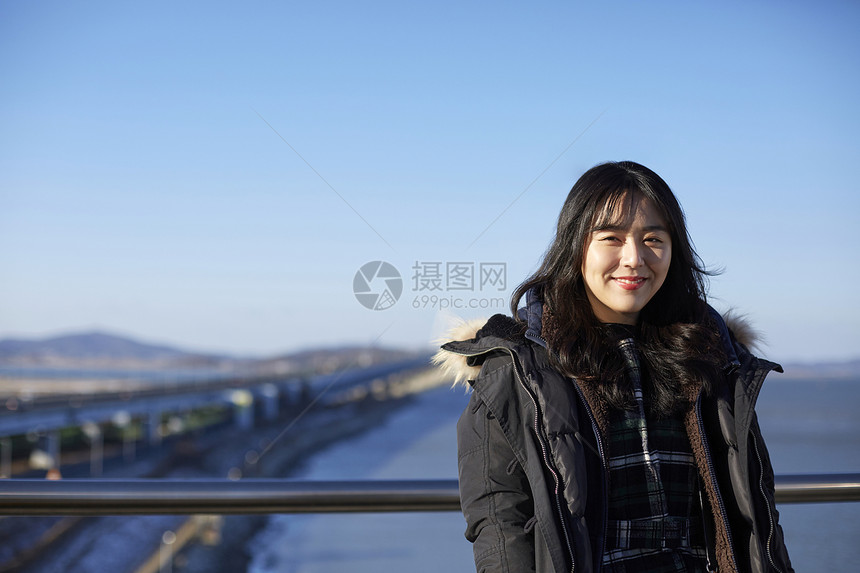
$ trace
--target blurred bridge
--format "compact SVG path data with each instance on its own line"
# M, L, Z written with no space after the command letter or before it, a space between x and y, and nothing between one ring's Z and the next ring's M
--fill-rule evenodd
M60 432L68 428L79 428L86 434L94 457L92 475L100 475L100 465L94 461L102 453L104 431L110 424L122 430L133 423L141 423L147 444L157 445L166 432L164 422L173 414L193 412L213 407L231 410L234 422L240 429L251 429L259 416L268 421L277 418L282 407L293 406L309 401L311 397L324 406L343 392L398 372L428 365L429 356L418 356L413 358L308 377L298 377L294 375L252 375L189 380L173 379L157 381L124 381L120 384L100 384L92 382L69 393L33 394L24 399L10 397L0 407L0 477L11 477L11 436L34 433L39 436L42 469L58 468L60 458ZM77 388L72 381L63 381L69 388Z

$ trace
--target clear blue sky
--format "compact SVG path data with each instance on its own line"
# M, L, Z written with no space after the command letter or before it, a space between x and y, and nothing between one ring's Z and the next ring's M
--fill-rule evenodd
M508 266L505 296L532 271L550 240L558 211L573 181L586 169L604 160L633 159L662 174L683 202L697 249L708 265L725 269L710 288L714 306L744 311L769 338L764 353L780 362L860 357L860 181L855 172L860 162L860 5L853 2L607 3L390 2L86 3L8 1L0 6L0 334L29 337L96 328L197 349L262 354L322 344L361 343L419 346L437 334L445 314L422 305L412 280L414 262L503 262ZM403 274L404 292L394 308L368 311L353 297L353 277L362 263L387 260ZM443 291L442 296L490 300L479 290L471 293ZM472 317L505 309L497 307L455 313Z

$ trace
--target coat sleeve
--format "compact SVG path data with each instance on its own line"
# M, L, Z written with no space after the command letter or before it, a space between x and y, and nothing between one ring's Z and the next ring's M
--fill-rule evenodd
M458 446L459 485L462 510L467 523L466 537L473 545L477 572L508 572L515 573L535 571L535 539L532 494L525 474L510 448L499 423L474 391L469 402L457 425Z
M751 485L758 489L761 494L756 513L760 539L762 539L767 563L764 570L785 573L794 573L785 544L783 531L779 523L779 514L775 506L774 483L774 474L768 451L765 445L757 419L754 414L750 431L752 454L759 462L761 474L757 476L758 482Z

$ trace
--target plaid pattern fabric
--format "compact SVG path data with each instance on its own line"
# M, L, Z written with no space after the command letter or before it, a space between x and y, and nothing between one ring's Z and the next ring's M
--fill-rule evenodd
M627 337L618 343L627 363L627 371L635 390L635 408L631 410L613 410L609 417L609 502L606 547L602 570L607 573L650 572L705 572L706 559L697 491L697 469L687 434L680 419L650 420L646 418L639 362L633 339Z

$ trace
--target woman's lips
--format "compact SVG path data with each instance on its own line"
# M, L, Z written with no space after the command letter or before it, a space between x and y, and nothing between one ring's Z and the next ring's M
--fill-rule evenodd
M615 282L624 290L636 290L640 288L645 284L646 278L644 277L614 277Z

